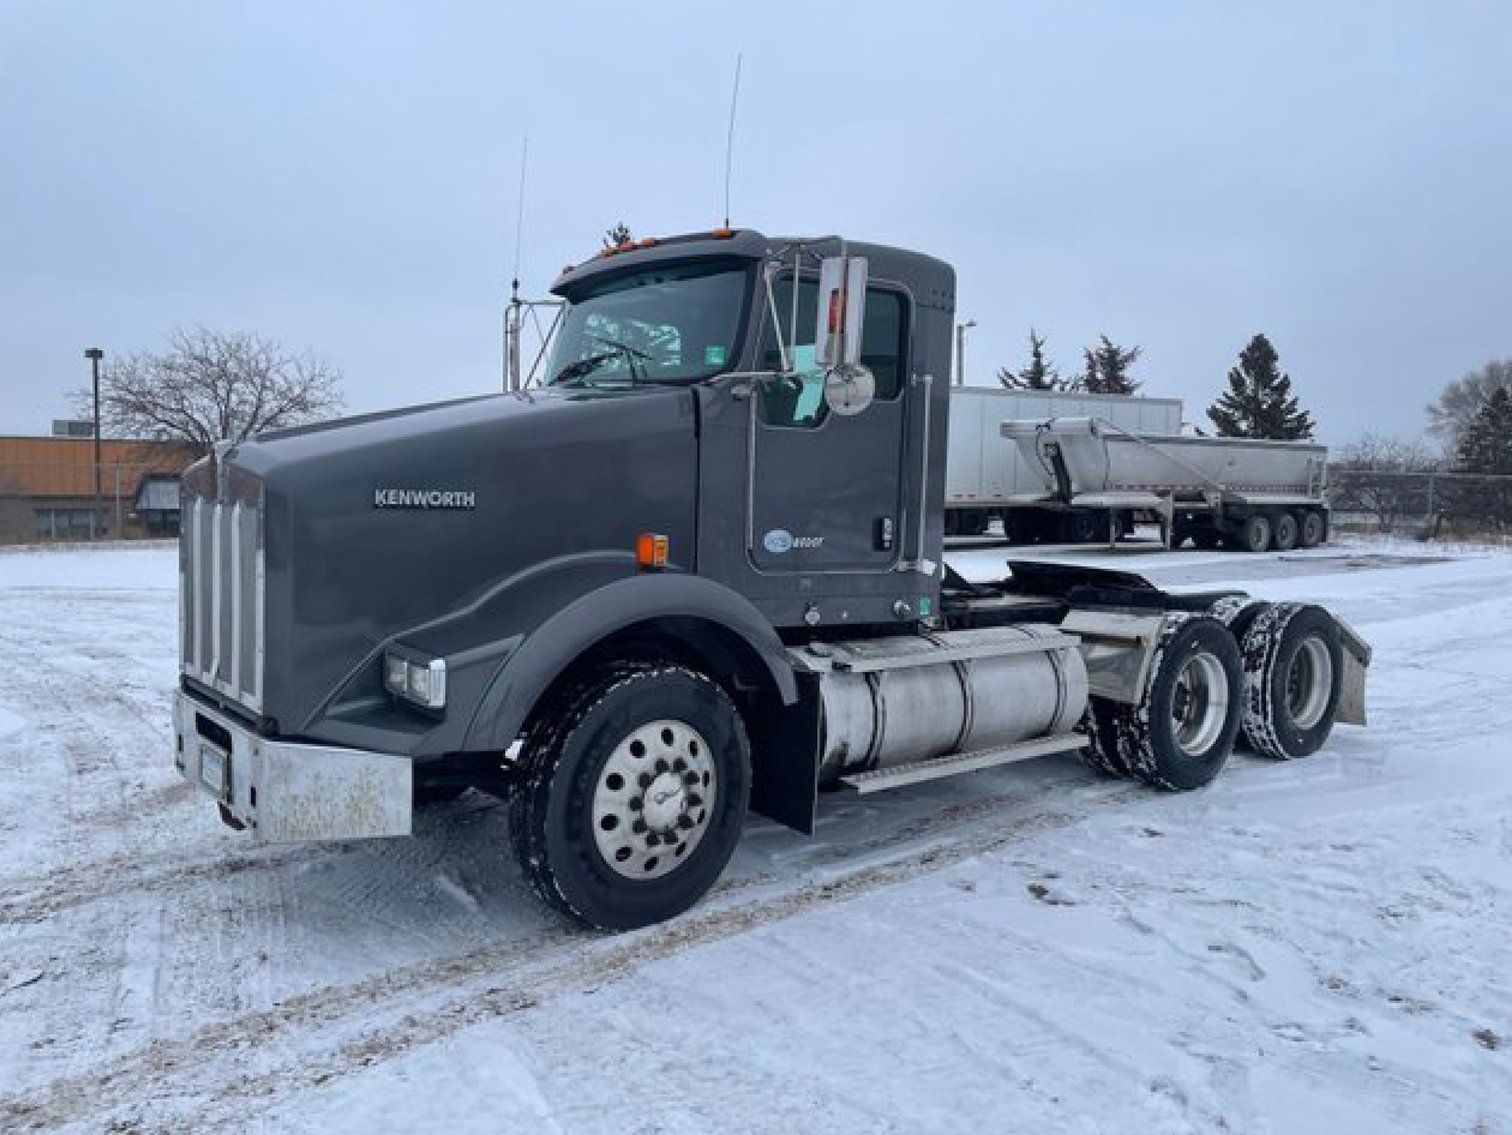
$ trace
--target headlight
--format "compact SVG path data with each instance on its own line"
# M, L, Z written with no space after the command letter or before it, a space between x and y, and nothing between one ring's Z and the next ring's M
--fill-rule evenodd
M388 651L383 660L384 685L389 692L428 709L444 709L446 693L446 667L444 659L417 658Z

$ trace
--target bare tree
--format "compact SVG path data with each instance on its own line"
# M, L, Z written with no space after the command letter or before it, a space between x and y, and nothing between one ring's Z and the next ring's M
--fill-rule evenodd
M1497 389L1512 388L1512 359L1494 359L1448 384L1433 403L1427 406L1429 432L1442 441L1450 453L1459 446L1461 432L1476 416L1492 393Z
M1404 518L1421 517L1432 523L1431 512L1439 511L1445 502L1431 500L1430 476L1443 466L1418 439L1407 441L1367 433L1360 442L1345 447L1339 460L1330 469L1331 505L1337 511L1363 512L1375 516L1383 532L1392 532Z
M340 371L309 353L293 353L275 341L250 332L219 332L199 328L172 332L166 352L141 351L114 361L101 375L100 408L103 432L117 436L182 440L204 454L219 440L240 441L261 432L335 416L341 409ZM74 395L83 415L88 416L89 391Z

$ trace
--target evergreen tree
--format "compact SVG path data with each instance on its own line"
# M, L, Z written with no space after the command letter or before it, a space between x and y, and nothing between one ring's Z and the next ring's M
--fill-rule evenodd
M1131 379L1127 372L1142 355L1142 347L1122 348L1111 342L1107 335L1102 334L1098 345L1084 349L1085 372L1078 382L1074 382L1069 388L1100 394L1131 395L1137 392L1142 384Z
M1011 389L1044 390L1057 390L1065 388L1057 368L1048 362L1044 354L1045 339L1032 327L1029 334L1031 351L1029 364L1017 373L1005 367L999 370L998 377L1002 386Z
M1310 414L1300 408L1297 397L1292 393L1290 377L1279 369L1277 352L1264 334L1256 334L1240 354L1238 366L1228 372L1228 389L1207 411L1220 436L1229 437L1293 440L1312 438L1314 424Z
M614 248L633 242L633 233L623 221L619 221L611 228L605 232L603 239L603 248L608 249Z
M1462 429L1456 455L1462 470L1471 473L1512 475L1512 391L1504 386L1492 391L1476 414Z
M1456 459L1462 471L1487 476L1452 480L1448 485L1444 503L1445 513L1477 527L1503 531L1512 520L1512 446L1512 390L1500 386L1489 393L1476 413L1459 430Z

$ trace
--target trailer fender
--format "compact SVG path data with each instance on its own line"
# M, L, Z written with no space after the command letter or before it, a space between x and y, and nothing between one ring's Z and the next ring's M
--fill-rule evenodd
M671 572L638 574L612 582L579 597L533 629L503 661L480 702L467 731L464 748L469 751L502 751L511 745L539 700L573 662L605 638L640 623L672 617L705 621L735 635L760 658L784 706L792 706L799 698L794 674L784 647L771 625L749 601L728 587L698 576Z

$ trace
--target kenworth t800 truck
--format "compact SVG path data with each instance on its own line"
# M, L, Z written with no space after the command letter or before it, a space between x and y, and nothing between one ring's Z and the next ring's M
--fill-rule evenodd
M568 302L543 387L281 431L216 453L185 474L182 540L182 680L175 707L177 765L232 825L273 841L407 835L415 799L478 786L508 798L514 850L540 896L577 920L613 929L644 925L686 910L717 880L751 810L811 833L821 790L874 791L1046 754L1079 751L1100 769L1178 791L1210 782L1237 741L1283 759L1315 752L1338 720L1363 724L1367 646L1340 620L1312 604L1258 602L1238 594L1168 595L1134 574L1017 563L1000 584L967 584L942 563L943 492L955 275L943 261L885 246L721 230L616 248L564 272L553 289Z

